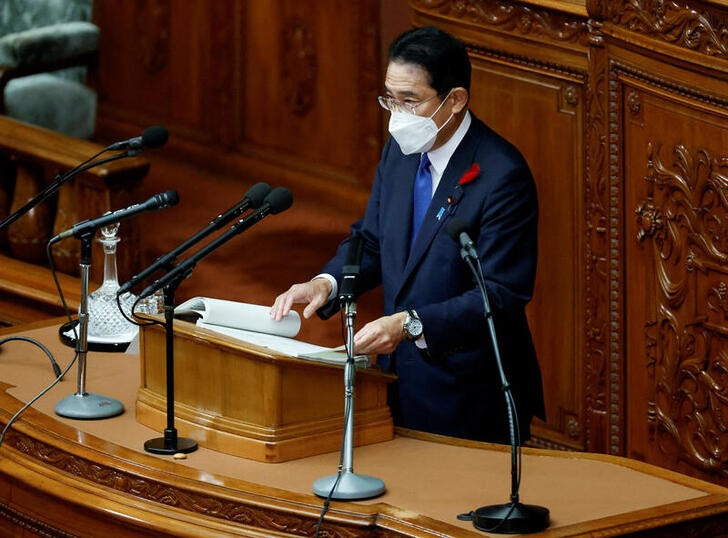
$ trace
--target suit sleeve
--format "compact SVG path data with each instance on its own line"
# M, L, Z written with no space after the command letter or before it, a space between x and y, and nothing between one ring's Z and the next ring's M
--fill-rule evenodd
M342 269L346 259L351 237L356 234L361 235L364 240L364 246L361 267L357 287L358 295L381 284L381 261L379 245L379 203L382 187L382 165L388 154L392 142L390 141L383 149L375 180L364 217L352 224L349 237L340 243L334 256L324 267L321 272L330 274L335 277L340 288L341 284ZM323 319L327 319L339 311L340 307L338 300L334 298L316 312Z

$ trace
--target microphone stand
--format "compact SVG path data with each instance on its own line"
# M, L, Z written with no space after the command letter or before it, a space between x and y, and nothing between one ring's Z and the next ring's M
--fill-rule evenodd
M354 411L354 383L356 367L353 350L354 328L354 322L356 314L356 304L351 296L346 299L345 308L347 332L347 358L344 371L345 399L344 411L345 419L342 446L342 453L338 473L318 479L313 483L313 492L320 497L338 499L354 500L371 498L382 494L385 490L384 482L377 478L365 475L353 473L353 433Z
M89 319L88 306L89 271L91 263L91 249L94 231L90 231L80 237L81 245L80 267L81 273L81 301L78 313L78 334L76 351L78 355L78 380L76 393L64 398L55 405L55 412L60 416L77 419L89 419L108 418L121 414L124 410L123 405L120 401L96 394L86 393L86 361L88 349L88 323Z
M242 219L225 232L221 234L145 289L138 297L143 298L153 293L158 289L164 288L165 333L166 339L166 381L167 403L167 426L164 432L164 437L151 439L145 442L144 447L146 451L158 454L188 453L197 449L197 441L185 438L179 438L174 423L174 336L173 329L175 301L174 296L177 288L185 278L189 276L195 267L198 261L236 235L247 229L260 220L270 211L277 212L278 209L267 206L249 217Z
M244 198L243 200L223 213L214 218L209 224L169 252L159 257L150 265L123 284L119 289L118 294L122 294L131 290L134 285L140 281L144 280L156 271L162 269L169 271L174 267L174 264L179 256L193 246L234 219L241 215L248 207L250 203L250 199ZM269 189L271 189L265 184L260 183L255 186L264 185Z
M477 529L486 532L516 534L524 534L542 531L549 526L549 510L545 507L524 504L519 501L519 491L520 480L518 450L519 443L516 442L515 417L514 418L515 407L510 386L503 368L493 317L488 298L478 259L478 270L473 263L473 258L466 248L461 248L461 256L468 265L474 276L482 295L484 305L485 317L488 327L503 392L505 396L511 447L511 489L510 502L506 504L483 506L466 515L461 519L472 519L473 526Z
M178 279L181 281L188 276L200 260L232 238L246 230L266 216L270 210L270 207L260 209L254 213L240 220L234 224L227 230L216 237L151 284L144 289L139 295L140 300L147 297L157 290L167 286L171 283ZM180 279L180 274L185 276Z
M167 423L163 437L154 438L144 442L144 449L148 452L158 454L190 453L198 448L197 442L188 438L179 438L175 427L174 406L175 401L174 392L174 334L173 330L175 298L176 289L180 284L191 272L194 267L190 267L187 272L180 272L175 279L164 288L164 302L166 358L166 413Z
M77 175L93 167L129 156L135 155L135 153L122 153L94 162L86 162L61 175L57 175L55 181L47 186L46 188L1 222L0 223L0 231L11 224L35 206L52 195L64 184ZM89 159L90 161L107 150L105 149Z

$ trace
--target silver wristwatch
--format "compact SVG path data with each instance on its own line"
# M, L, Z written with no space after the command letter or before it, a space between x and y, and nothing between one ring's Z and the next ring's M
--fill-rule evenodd
M412 309L407 309L407 316L404 323L403 328L404 337L409 340L415 340L421 337L423 333L423 325L416 312Z

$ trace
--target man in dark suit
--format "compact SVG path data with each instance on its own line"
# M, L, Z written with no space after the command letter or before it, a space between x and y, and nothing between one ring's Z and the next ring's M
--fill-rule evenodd
M390 393L390 403L396 425L463 438L509 443L509 433L505 400L485 317L483 299L460 253L460 245L445 232L448 221L456 217L467 224L483 267L501 355L515 401L521 441L528 439L532 416L544 416L541 376L524 310L532 295L536 269L538 208L535 186L527 164L517 149L482 123L468 109L471 65L463 43L435 27L414 29L397 38L390 48L385 84L387 95L379 98L380 106L390 111L389 129L392 137L384 147L365 217L352 225L351 234L363 236L365 246L358 286L361 291L383 285L384 316L363 326L354 336L355 353L378 354L378 365L399 376ZM270 315L279 320L296 303L306 303L304 318L317 311L324 319L338 310L337 292L349 245L349 237L317 278L295 285L276 299Z

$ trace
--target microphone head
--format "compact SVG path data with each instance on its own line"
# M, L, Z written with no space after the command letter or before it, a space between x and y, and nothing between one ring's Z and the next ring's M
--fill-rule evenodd
M265 198L264 203L270 207L270 214L276 214L286 210L293 204L293 198L291 193L288 189L281 187L275 187Z
M468 233L468 227L467 223L463 220L457 217L452 217L448 222L445 227L446 231L451 238L456 242L460 243L460 236L462 232Z
M179 202L179 198L178 193L174 190L169 190L162 193L158 193L151 198L154 200L154 205L156 209L163 209L168 208L174 206Z
M142 147L147 148L157 148L162 146L167 142L169 135L167 129L161 126L151 126L144 130L141 139Z
M259 182L252 186L246 193L244 198L247 199L250 205L254 210L260 207L267 196L271 191L271 187L267 184L263 182Z

